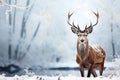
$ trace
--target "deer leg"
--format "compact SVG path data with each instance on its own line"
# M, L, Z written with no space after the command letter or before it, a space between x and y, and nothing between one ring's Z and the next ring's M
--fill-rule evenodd
M93 66L92 64L88 70L87 78L88 77L90 77L91 73L92 71L93 73Z
M101 63L99 67L100 71L100 75L102 76L104 68L104 62L105 58L104 58L102 63Z
M82 77L84 77L84 68L81 64L80 66L80 72Z
M97 77L97 75L94 68L93 70L92 68L92 75L95 77Z
M104 68L104 64L103 62L100 66L100 74L102 77L102 75Z
M94 64L93 68L94 67L92 70L92 72L91 72L94 77L98 77L97 76L95 69L94 70L95 66Z
M91 69L93 70L91 72L94 77L98 77L97 76L95 69ZM89 65L88 69L89 71L90 67Z

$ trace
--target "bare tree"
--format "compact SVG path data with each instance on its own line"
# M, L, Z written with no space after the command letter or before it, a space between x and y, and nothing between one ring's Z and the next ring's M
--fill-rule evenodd
M11 31L11 27L12 23L11 25L12 21L12 16L10 11L9 13L9 21L8 19L9 23L8 21L10 27L9 30L9 38L8 51L8 58L11 59L12 55L11 57L12 53L12 48L11 39L12 35ZM9 4L11 4L11 0L9 0Z
M26 10L25 8L24 13L22 19L20 34L18 43L16 44L16 48L13 48L12 45L13 38L14 36L12 35L16 34L15 32L16 28L15 30L16 26L16 22L17 24L16 19L16 9L19 7L14 5L17 5L17 0L13 0L15 1L13 2L10 0L8 2L8 4L4 2L5 4L9 5L10 8L12 5L12 11L9 11L8 13L8 17L9 31L9 37L8 52L8 58L11 59L15 59L19 60L24 58L26 54L30 49L32 41L34 40L36 36L40 26L40 22L38 22L38 25L37 25L35 30L33 34L34 35L30 35L32 36L30 42L24 51L20 49L23 45L25 42L27 34L27 30L26 26L27 27L26 23L28 22L30 15L35 3L35 0L30 7L29 5L31 4L30 1L31 0L26 0L26 4L25 6Z
M26 9L23 15L22 22L21 30L20 33L20 37L19 42L16 47L15 52L14 59L21 59L26 55L26 51L24 52L25 51L20 51L20 46L21 48L22 44L24 44L27 33L26 32L26 26L27 28L26 24L28 20L32 9L33 9L35 1L34 2L31 6L31 7ZM26 6L29 6L30 4L30 0L27 0L26 2Z
M113 57L114 59L116 54L114 53L116 53L114 40L114 36L113 33L114 35L113 30L113 23L110 23L111 31L111 41L112 49ZM114 17L111 17L111 21L113 18Z

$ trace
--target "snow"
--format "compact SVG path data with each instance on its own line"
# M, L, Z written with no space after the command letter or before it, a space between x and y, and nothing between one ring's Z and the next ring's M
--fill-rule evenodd
M104 70L104 74L103 75L104 76L93 77L92 75L90 78L77 76L72 74L68 74L67 76L62 76L64 75L60 74L56 76L52 75L54 76L41 75L43 76L39 75L34 74L36 73L30 72L27 70L24 71L26 72L25 75L20 76L16 75L12 77L9 77L5 76L5 74L0 75L0 80L119 80L120 78L120 58L116 58L116 59L113 60L115 61L107 63L107 65L105 65L107 69ZM106 76L104 75L105 74L109 74ZM112 70L109 68L114 68ZM107 72L109 73L106 73Z
M93 1L87 0L84 1L80 0L74 0L76 1L70 0L58 0L60 1L54 0L37 0L29 18L29 20L27 24L27 39L25 40L25 44L22 45L22 48L26 47L28 44L30 40L32 34L35 29L36 22L41 22L40 30L32 44L31 48L30 50L22 60L17 60L13 59L9 60L8 57L8 47L9 29L10 27L7 22L6 19L7 16L5 15L6 9L4 6L0 6L0 37L1 35L0 42L0 66L4 66L13 63L23 68L34 66L35 68L40 66L45 67L63 67L67 66L70 67L74 67L78 66L75 62L76 45L76 41L77 37L71 32L70 28L67 23L67 13L70 11L75 13L72 18L76 23L77 19L79 24L80 25L84 27L85 24L89 24L89 21L94 20L91 22L95 22L94 15L91 14L90 10L97 11L99 11L100 15L100 19L99 24L95 27L94 28L93 33L88 36L89 38L89 42L92 44L96 44L102 46L105 50L107 55L107 59L105 60L109 60L111 61L112 56L111 35L110 25L113 24L114 30L113 29L115 48L116 52L119 56L120 48L119 50L120 44L120 39L119 41L118 37L120 34L119 30L120 12L120 4L119 6L120 1L118 0L113 1L105 0L100 0L102 1L96 0L91 0ZM77 80L81 79L85 80L89 80L89 78L82 78L74 74L69 75L65 76L64 75L60 76L46 76L42 75L42 76L38 76L33 73L32 73L27 74L22 76L6 77L3 75L0 76L0 80L11 80L9 79L14 80L12 79L19 80L35 80L33 79L39 80L40 78L41 77L46 80L55 80L59 78L60 77L60 80ZM94 80L102 79L106 80L111 79L116 80L120 78L120 59L115 59L114 62L105 62L105 66L106 68L104 72L104 75L96 78L90 77ZM12 46L13 52L16 47L16 46L19 41L19 37L21 24L21 20L24 12L24 10L17 9L16 18L17 22L16 23L16 34L13 34L12 42L13 46L13 48ZM18 0L18 5L25 5L25 0ZM79 21L78 19L78 15L79 15L80 19ZM110 19L112 15L113 19ZM12 55L13 56L14 56L14 52ZM33 76L28 76L28 75L32 75ZM79 76L79 72L78 70L78 74Z
M113 75L106 77L104 77L102 76L94 78L94 77L89 78L79 77L71 75L65 76L51 76L53 77L47 76L37 76L39 75L30 76L26 75L22 76L17 76L17 75L13 77L6 77L2 75L0 76L0 80L119 80L120 78L120 76L111 76Z

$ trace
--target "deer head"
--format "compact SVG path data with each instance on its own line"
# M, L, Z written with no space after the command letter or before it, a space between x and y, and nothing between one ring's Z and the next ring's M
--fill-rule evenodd
M95 24L90 23L90 25L88 26L86 25L84 30L81 30L78 24L77 27L74 23L74 20L71 24L70 21L70 19L73 14L74 13L68 13L68 22L67 20L68 23L71 27L71 31L76 34L77 34L78 37L77 42L77 50L80 56L81 55L83 57L88 53L88 49L89 45L87 35L91 33L93 31L93 27L97 25L98 23L99 13L98 12L96 13L92 11L97 18L97 20Z
M68 22L67 20L68 23L71 27L71 31L76 34L77 34L81 42L85 42L83 41L87 40L87 35L93 31L93 27L97 25L98 23L99 13L98 12L96 13L92 11L97 18L97 20L95 24L92 24L91 21L89 26L86 25L84 30L81 30L78 24L77 27L74 23L74 20L71 24L70 21L70 19L73 14L74 13L70 13L69 11L68 16Z

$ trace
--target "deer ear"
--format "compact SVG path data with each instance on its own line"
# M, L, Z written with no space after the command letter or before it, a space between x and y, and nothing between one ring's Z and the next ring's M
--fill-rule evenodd
M75 27L71 27L71 31L76 34L77 34L79 30L77 30L79 29Z
M93 31L93 27L89 26L91 27L88 27L86 30L87 34L91 33Z

